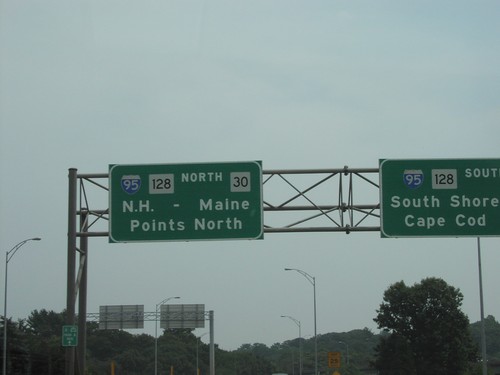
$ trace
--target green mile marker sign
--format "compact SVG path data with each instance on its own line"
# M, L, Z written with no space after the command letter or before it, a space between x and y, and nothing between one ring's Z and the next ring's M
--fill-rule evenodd
M500 159L450 159L398 160L380 160L381 237L467 237L500 236Z
M64 325L62 328L62 346L65 347L73 347L77 346L78 340L78 326L74 325Z
M109 186L110 190L109 237L110 242L136 242L235 239L263 239L262 170L261 162L251 162L183 164L111 165L109 171Z

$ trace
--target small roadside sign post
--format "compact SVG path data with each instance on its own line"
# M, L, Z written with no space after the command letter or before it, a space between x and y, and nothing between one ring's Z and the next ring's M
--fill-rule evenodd
M258 160L250 162L235 162L184 164L118 165L111 165L109 171L110 208L109 219L109 242L189 241L194 240L241 239L263 239L262 166Z
M500 236L500 159L435 159L413 160L388 159L380 161L381 237L469 237Z
M65 347L75 347L77 346L78 338L78 326L74 325L66 325L62 327L62 346Z
M328 352L328 367L331 368L339 369L341 366L341 353L339 352Z

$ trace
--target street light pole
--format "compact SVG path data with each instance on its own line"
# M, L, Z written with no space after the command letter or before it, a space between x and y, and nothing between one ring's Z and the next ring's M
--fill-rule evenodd
M302 344L301 329L301 325L300 321L290 316L286 315L282 315L281 317L283 318L287 318L291 320L298 326L299 332L299 375L302 375Z
M8 326L7 328L8 323L7 318L7 286L8 276L7 278L8 270L8 264L11 259L15 254L19 248L29 241L40 241L41 238L36 237L28 239L22 241L16 245L10 250L6 252L5 271L5 279L4 302L4 314L3 319L4 323L3 344L3 370L2 374L5 375L7 374L7 332Z
M196 338L196 375L199 375L200 371L199 370L199 353L198 349L199 341L201 341L201 338L209 333L210 332L207 332Z
M346 345L346 364L349 365L349 346L346 342L340 341L338 341L338 343Z
M155 375L157 375L158 371L158 365L157 367L158 361L157 362L158 356L158 344L157 346L158 339L157 335L158 317L158 311L161 305L162 305L168 302L169 300L174 299L178 299L181 297L169 297L160 302L161 303L156 304L155 317Z
M314 342L315 348L315 375L318 375L318 362L317 339L317 326L316 303L316 286L315 277L312 276L306 272L302 270L293 268L286 268L283 270L288 271L295 271L299 273L306 278L308 282L310 282L313 287L314 301L314 338L315 344Z

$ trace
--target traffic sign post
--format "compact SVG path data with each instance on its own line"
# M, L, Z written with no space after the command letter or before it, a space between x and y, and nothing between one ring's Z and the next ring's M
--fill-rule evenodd
M428 159L424 160L380 160L380 191L381 233L382 237L467 237L500 236L500 159Z
M74 325L64 325L62 331L62 346L65 347L75 347L77 346L78 338L78 326Z
M111 165L109 172L110 207L109 220L109 242L133 242L232 239L263 239L262 180L262 169L261 162L251 162L186 164L140 165Z
M337 369L341 367L341 353L339 352L328 352L328 367L331 368L335 368Z

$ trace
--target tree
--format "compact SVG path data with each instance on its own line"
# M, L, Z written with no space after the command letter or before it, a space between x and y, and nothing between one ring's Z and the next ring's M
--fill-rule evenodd
M43 309L39 311L35 309L27 319L23 328L26 335L30 354L31 365L31 372L33 373L53 375L63 373L64 369L65 354L61 344L61 330L64 323L64 313L58 313Z
M25 336L23 332L24 321L22 319L15 322L12 319L8 318L4 327L8 333L6 368L8 373L14 373L12 374L22 373L29 368L29 349L26 347ZM3 342L2 340L0 347L3 353ZM2 316L2 322L5 320ZM2 359L2 366L3 364L3 357Z
M497 322L493 316L489 315L484 319L485 327L486 339L487 347L486 345L488 359L493 359L500 360L500 323ZM471 334L475 342L481 343L481 321L479 321L470 325Z
M406 358L404 365L407 366L413 362L415 374L456 375L465 373L478 358L477 348L473 343L469 330L469 322L466 316L460 309L463 297L460 291L438 278L428 278L408 288L403 281L393 284L386 290L377 316L374 320L380 328L388 332L392 337L382 339L377 347L375 365L382 375L397 374L390 371L391 364L389 351L399 351L400 358ZM406 374L411 372L400 372Z
M403 336L396 333L388 335L384 335L380 338L380 342L376 349L376 359L374 363L375 367L379 370L381 374L390 375L399 375L403 374L408 375L416 375L415 360L411 348L407 339Z

